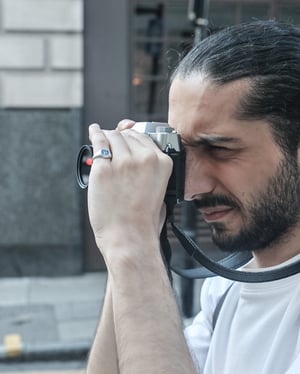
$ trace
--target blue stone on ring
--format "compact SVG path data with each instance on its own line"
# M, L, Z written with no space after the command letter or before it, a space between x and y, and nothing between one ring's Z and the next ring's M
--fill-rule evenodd
M109 149L107 148L103 148L101 149L94 154L93 159L94 160L98 158L111 159L112 157L112 155Z
M102 150L101 148L101 154L104 158L108 158L111 157L110 151L107 149L103 148Z

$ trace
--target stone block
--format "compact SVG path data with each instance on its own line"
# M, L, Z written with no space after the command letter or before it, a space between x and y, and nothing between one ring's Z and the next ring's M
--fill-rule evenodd
M61 341L81 341L79 340L90 341L91 343L95 335L96 330L98 323L98 318L94 318L86 319L81 319L69 321L58 321L57 326L59 337Z
M34 68L43 68L45 62L44 59L44 40L40 37L23 36L0 36L0 68L19 68L23 69Z
M2 85L2 106L6 108L59 108L82 107L82 93L83 89L82 76L81 72L72 72L50 73L44 74L35 72L23 74L9 72L3 76Z
M81 203L82 193L76 185L75 174L76 158L80 143L81 127L81 112L77 110L1 110L0 115L0 156L3 161L0 184L0 225L1 229L0 246L0 276L74 274L81 271L82 262L81 243Z
M43 276L50 277L57 276L76 275L81 274L83 270L82 255L82 247L79 243L75 244L71 243L67 244L49 245L45 244L35 245L32 244L28 245L24 244L18 244L6 245L0 244L0 277L24 277L28 276L39 277ZM10 298L5 302L10 305Z
M0 303L0 309L3 307L18 305L26 305L28 302L28 296L29 292L30 282L28 278L9 278L7 279L1 279L0 286L0 296L1 294Z
M0 308L0 317L1 321L0 328L0 337L10 334L18 334L25 343L34 343L32 344L50 342L58 340L58 331L54 315L54 310L53 306L37 305L33 306L27 305L16 305L9 307L4 307Z
M77 295L76 302L83 305L87 302L96 301L102 302L102 296L103 292L102 288L104 283L103 279L106 274L100 275L100 273L95 276L91 276L87 275L76 278L77 277L71 277L57 278L52 280L51 283L46 279L40 278L31 283L28 298L29 303L34 304L42 303L43 304L55 304L56 306L62 304L70 303L74 302L74 290L76 290Z
M3 26L5 30L18 31L82 31L83 27L83 0L3 0L2 8L3 20Z
M83 66L83 43L81 35L61 35L59 36L52 36L49 41L49 49L50 60L49 64L52 69L81 69Z
M80 319L87 318L92 319L94 318L99 319L99 312L102 306L102 300L100 301L87 301L81 302L75 301L77 302L62 303L55 305L55 311L56 319L60 321L67 321L71 319Z

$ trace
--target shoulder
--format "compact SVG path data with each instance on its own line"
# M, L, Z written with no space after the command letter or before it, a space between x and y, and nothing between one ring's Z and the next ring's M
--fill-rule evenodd
M188 335L197 335L199 330L205 329L207 333L211 334L213 329L213 323L214 313L218 304L222 298L227 292L235 282L221 277L213 277L205 280L201 289L201 294L200 301L201 311L197 314L192 323L186 330Z
M231 280L220 277L216 277L212 278L208 278L204 283L201 292L201 309L212 318L214 312L220 300L227 292L235 282Z

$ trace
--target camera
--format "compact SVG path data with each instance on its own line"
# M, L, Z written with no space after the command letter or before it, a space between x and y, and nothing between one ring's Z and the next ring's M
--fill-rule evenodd
M160 149L165 153L170 156L173 162L173 169L168 184L165 197L166 204L175 204L183 200L184 194L185 166L185 152L182 145L180 137L175 131L175 130L166 123L156 122L138 122L131 128L138 132L148 134ZM92 165L93 149L91 145L83 145L80 150L77 159L77 181L80 187L84 189L87 188L90 170Z

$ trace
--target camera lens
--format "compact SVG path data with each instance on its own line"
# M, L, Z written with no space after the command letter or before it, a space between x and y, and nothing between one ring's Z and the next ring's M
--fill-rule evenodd
M83 145L80 150L78 154L77 161L77 172L76 176L78 185L83 189L86 189L88 185L89 176L92 163L93 150L92 146L88 145Z

